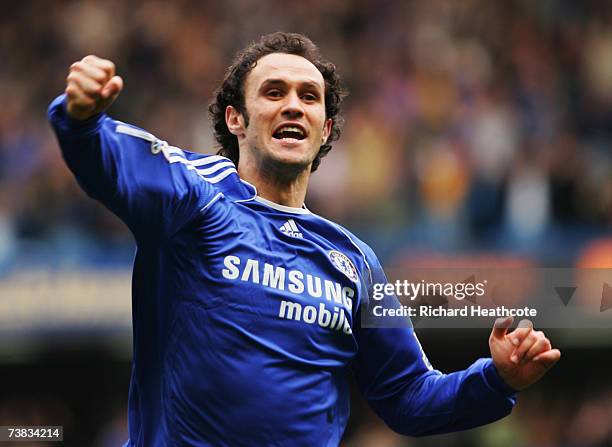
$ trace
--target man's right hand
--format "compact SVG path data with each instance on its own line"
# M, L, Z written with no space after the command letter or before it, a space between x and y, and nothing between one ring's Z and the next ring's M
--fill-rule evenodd
M72 119L85 120L108 109L118 96L123 88L123 81L121 77L115 75L115 66L113 62L93 55L89 55L71 65L66 81L66 87L65 91L67 99L66 105L67 113Z

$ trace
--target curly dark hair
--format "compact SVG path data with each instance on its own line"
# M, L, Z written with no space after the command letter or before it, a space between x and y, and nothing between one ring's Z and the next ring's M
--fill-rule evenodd
M239 149L237 137L230 132L225 122L225 109L230 105L236 108L245 118L248 127L248 114L245 107L244 88L244 83L248 74L256 65L259 59L269 54L276 53L283 53L301 56L311 62L322 74L325 84L325 100L326 118L332 120L332 127L330 135L326 143L322 145L312 164L311 172L315 171L320 164L321 160L331 149L331 142L337 140L341 134L342 118L340 112L340 105L348 92L342 85L334 64L323 59L317 46L306 36L294 33L278 32L262 36L258 42L254 42L238 53L232 64L228 69L221 85L214 93L213 101L209 108L209 114L213 122L215 137L220 146L218 154L231 159L237 166L239 161Z

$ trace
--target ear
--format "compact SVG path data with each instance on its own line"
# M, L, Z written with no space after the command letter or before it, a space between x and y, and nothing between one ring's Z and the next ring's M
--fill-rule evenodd
M244 118L242 114L234 106L228 105L225 111L225 118L226 124L230 132L235 135L238 136L244 135L245 126L244 123Z
M333 123L333 119L327 119L324 125L322 136L322 145L326 143L331 133Z

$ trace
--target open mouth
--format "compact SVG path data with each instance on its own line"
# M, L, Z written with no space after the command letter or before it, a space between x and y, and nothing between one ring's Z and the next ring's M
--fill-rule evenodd
M306 138L305 130L297 126L287 125L281 127L273 133L273 138L280 140L302 140Z

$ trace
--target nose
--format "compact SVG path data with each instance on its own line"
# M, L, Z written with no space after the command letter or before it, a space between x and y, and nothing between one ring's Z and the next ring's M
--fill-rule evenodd
M285 100L281 113L285 116L292 118L301 117L304 115L304 111L302 103L300 98L297 92L293 91L286 95Z

